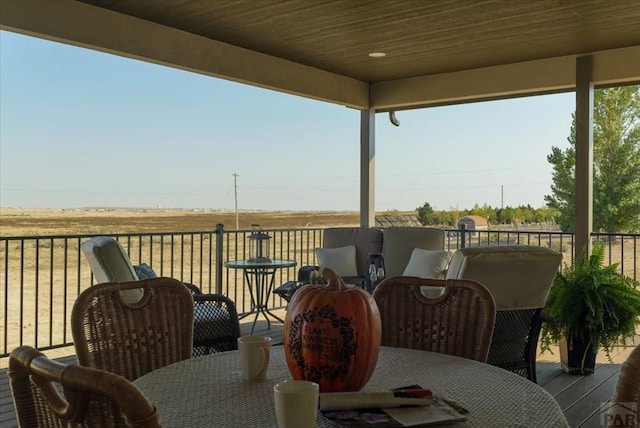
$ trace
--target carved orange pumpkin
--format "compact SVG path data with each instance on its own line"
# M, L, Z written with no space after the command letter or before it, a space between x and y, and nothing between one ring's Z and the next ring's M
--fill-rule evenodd
M363 290L354 286L346 286L342 278L330 269L326 268L321 272L328 282L327 286L317 285L307 285L297 290L289 304L284 325L284 342L287 364L294 379L318 382L321 392L359 391L370 379L377 362L381 340L381 324L379 311L375 302L370 294Z

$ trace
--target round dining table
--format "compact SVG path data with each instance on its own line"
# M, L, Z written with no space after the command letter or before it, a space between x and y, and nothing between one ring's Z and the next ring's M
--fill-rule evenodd
M381 347L376 368L371 378L361 391L382 391L412 385L430 389L434 395L456 402L468 411L466 421L459 422L454 426L487 428L496 427L569 427L568 423L559 405L551 395L537 384L506 370L472 360L426 351L388 347ZM243 381L240 376L238 351L231 351L203 356L175 363L156 370L133 381L157 408L163 427L277 427L272 386L285 379L291 379L282 345L271 348L271 357L266 380L253 383ZM318 413L316 427L337 427L335 423Z

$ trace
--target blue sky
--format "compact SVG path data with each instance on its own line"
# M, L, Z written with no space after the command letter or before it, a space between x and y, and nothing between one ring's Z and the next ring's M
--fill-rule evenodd
M238 208L243 209L284 210L359 210L359 111L348 108L21 35L0 30L0 207L61 208L100 206L234 209L234 173L238 174ZM541 208L551 186L551 167L545 159L553 145L566 148L576 96L570 93L397 112L400 127L392 126L385 113L376 115L376 210L412 210L428 202L437 210L472 208L473 204L500 206L504 187L504 206L526 204Z

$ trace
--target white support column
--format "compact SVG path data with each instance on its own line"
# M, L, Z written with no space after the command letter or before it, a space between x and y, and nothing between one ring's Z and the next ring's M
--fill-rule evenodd
M583 251L591 254L591 236L593 225L593 127L594 105L594 87L592 78L593 60L592 56L584 56L576 58L576 133L575 196L575 257Z
M371 227L375 226L375 112L372 108L368 110L361 110L361 121L360 180L360 225L363 227Z

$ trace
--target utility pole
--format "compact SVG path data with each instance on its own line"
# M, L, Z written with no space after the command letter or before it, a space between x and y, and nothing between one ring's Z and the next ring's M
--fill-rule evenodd
M501 209L505 208L504 207L504 185L501 185Z
M239 230L239 225L238 208L238 204L237 183L237 179L238 175L237 173L233 173L234 181L234 198L235 212L236 226L236 230Z

